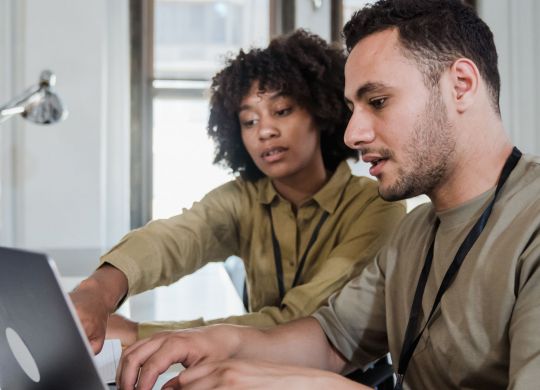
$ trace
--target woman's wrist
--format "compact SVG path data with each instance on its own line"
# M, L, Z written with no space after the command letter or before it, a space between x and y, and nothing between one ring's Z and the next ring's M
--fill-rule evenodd
M105 307L108 313L111 314L116 310L118 306L125 297L128 289L127 277L120 270L113 266L108 264L104 264L99 268L88 278L82 281L83 282L76 288L81 291L87 291L100 300Z

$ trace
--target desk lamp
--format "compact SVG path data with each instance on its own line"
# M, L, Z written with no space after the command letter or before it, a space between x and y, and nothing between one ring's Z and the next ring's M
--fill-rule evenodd
M67 111L63 106L60 99L52 89L56 81L56 77L50 70L43 70L40 75L40 79L38 84L29 88L21 95L13 99L4 105L0 107L0 123L14 115L19 114L31 122L38 124L53 124L66 118L67 116Z

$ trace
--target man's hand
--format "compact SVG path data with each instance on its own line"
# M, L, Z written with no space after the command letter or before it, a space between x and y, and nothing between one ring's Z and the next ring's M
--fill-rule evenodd
M295 379L298 374L298 386L285 385L281 388L300 388L305 378L311 379L314 374L323 384L321 388L334 388L324 385L329 382L344 386L353 384L340 376L331 372L341 372L346 365L346 360L333 349L316 319L308 317L269 329L259 329L247 326L227 325L217 325L178 331L165 332L156 334L149 339L139 341L124 351L117 372L117 385L124 390L133 390L136 384L137 390L150 390L160 374L166 371L173 364L180 363L191 371L194 367L204 364L218 362L233 358L246 360L238 366L225 366L225 370L220 369L221 365L211 366L217 368L208 370L208 376L212 377L216 386L230 378L228 372L238 372L247 361L263 361L267 363L264 370L250 366L246 369L258 384L257 372L261 373L260 380L263 386L267 377L269 386L274 384L274 374L281 372L271 362L295 367L286 377L287 381ZM195 389L205 387L197 384L199 380L205 382L206 371L199 375L187 373L186 386L191 386L192 381ZM184 383L176 381L174 386L184 388ZM246 382L245 388L250 388L250 384ZM298 367L314 367L312 369ZM350 387L360 389L364 387Z
M240 343L238 327L227 325L216 325L202 328L197 328L186 330L157 333L148 339L141 340L124 350L118 368L116 382L120 389L134 389L137 382L137 390L150 390L155 383L159 375L167 370L172 364L180 363L186 367L194 366L204 362L222 360L234 356Z
M70 297L75 307L84 330L88 338L94 353L98 353L102 348L105 337L108 317L116 308L121 299L127 294L127 279L121 271L110 265L106 264L99 268L88 278L82 281L76 289L70 293Z
M180 373L178 377L172 379L164 385L162 389L195 390L220 389L243 390L281 390L285 389L306 390L325 390L329 389L352 390L365 390L370 388L348 380L337 374L326 371L294 366L286 366L263 362L240 360L227 360L218 362L212 362L191 367Z
M130 320L120 315L116 314L112 314L107 322L106 339L120 339L121 343L123 347L128 347L132 345L137 341L138 331L138 323Z

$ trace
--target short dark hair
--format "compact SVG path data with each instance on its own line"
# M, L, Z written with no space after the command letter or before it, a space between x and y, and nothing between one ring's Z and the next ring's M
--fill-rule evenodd
M210 114L208 124L208 134L216 142L216 151L214 163L220 163L227 166L247 180L254 181L265 176L254 163L244 146L241 136L238 114L241 101L249 91L254 82L258 82L260 90L269 91L278 91L291 98L300 106L308 111L321 134L321 150L326 169L333 171L341 161L349 157L357 157L357 153L345 145L343 138L350 114L343 97L344 87L344 67L346 56L343 48L330 45L321 38L304 30L297 30L291 34L273 39L266 49L255 48L245 52L241 49L236 57L228 60L226 67L215 75L211 85Z
M460 0L381 0L365 7L354 14L343 30L348 51L350 52L359 41L370 34L391 28L396 28L399 34L399 39L406 55L409 54L419 65L427 86L437 85L444 70L460 57L469 58L476 64L482 77L486 82L494 110L499 114L500 78L497 65L498 57L491 30L478 16L473 8Z

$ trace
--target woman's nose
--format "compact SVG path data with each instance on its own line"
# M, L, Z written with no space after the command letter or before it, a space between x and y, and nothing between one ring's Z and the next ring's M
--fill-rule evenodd
M260 119L259 138L262 140L271 139L269 138L277 137L279 134L279 130L274 120L268 118Z

